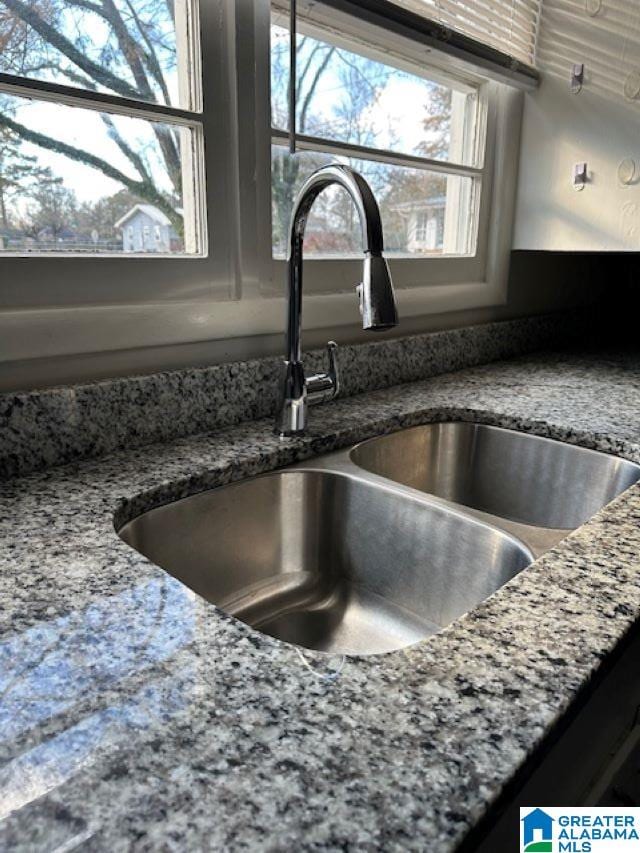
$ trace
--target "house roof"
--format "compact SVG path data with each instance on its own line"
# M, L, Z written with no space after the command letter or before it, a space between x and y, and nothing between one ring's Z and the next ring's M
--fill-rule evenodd
M392 210L400 212L412 212L424 210L434 207L444 207L446 203L446 196L441 195L424 199L401 202L391 206Z
M147 204L137 204L132 208L122 217L115 223L115 228L120 228L130 219L139 212L144 213L159 224L167 226L171 224L169 218L159 209L153 205Z

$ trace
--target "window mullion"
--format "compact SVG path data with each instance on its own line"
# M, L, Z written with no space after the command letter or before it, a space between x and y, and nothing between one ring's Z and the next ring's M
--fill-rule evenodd
M138 101L109 94L85 90L60 84L20 77L0 72L0 92L16 96L48 101L68 106L74 106L152 121L170 120L174 124L193 126L201 124L202 116L198 113L151 102Z
M353 156L408 168L421 169L432 172L467 177L477 177L482 175L484 170L481 168L411 155L404 155L384 149L378 149L305 135L297 134L297 142L300 150L331 153L349 157ZM284 131L272 128L272 140L274 144L283 144L288 138L288 134Z

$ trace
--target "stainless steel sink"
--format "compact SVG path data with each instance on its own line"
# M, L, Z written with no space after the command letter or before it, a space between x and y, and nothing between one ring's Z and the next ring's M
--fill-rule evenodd
M544 528L575 529L624 490L640 479L640 466L615 457L540 437L485 425L460 422L450 422L419 426L367 441L355 447L350 454L352 462L369 472L454 503L512 521Z
M224 611L271 636L306 647L331 652L373 654L405 647L433 634L481 602L640 477L640 466L614 457L522 433L472 423L439 423L412 428L379 438L277 472L209 491L147 512L119 530L123 540Z
M418 495L406 494L395 486L370 482L365 474L291 469L216 489L146 512L119 531L125 541L219 608L273 637L317 650L370 654L402 648L433 634L486 598L533 560L529 549L508 534L449 507L437 505Z

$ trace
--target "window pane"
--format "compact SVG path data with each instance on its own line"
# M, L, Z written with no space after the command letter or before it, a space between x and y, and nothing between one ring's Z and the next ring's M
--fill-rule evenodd
M301 134L402 153L455 162L471 163L474 156L471 142L477 97L475 93L459 91L372 58L354 49L350 50L305 34L298 34L297 131ZM289 31L286 27L274 22L271 29L271 60L272 126L282 130L288 130Z
M186 32L193 30L187 26L188 3L169 0L97 0L93 3L74 0L13 0L0 5L0 71L11 74L109 93L140 100L191 108Z
M389 164L308 152L291 156L285 148L274 146L272 150L272 195L273 255L277 258L286 258L288 225L291 217L292 201L302 183L312 171L330 162L340 161L358 170L369 183L377 199L382 215L386 254L415 257L448 254L472 254L475 250L475 218L472 214L476 187L473 179L396 166ZM326 257L362 254L362 238L358 216L352 201L345 191L338 187L331 187L321 193L314 204L306 226L304 251L307 256Z
M4 252L159 253L196 253L201 250L194 198L194 168L199 140L195 131L188 128L0 94L0 248Z

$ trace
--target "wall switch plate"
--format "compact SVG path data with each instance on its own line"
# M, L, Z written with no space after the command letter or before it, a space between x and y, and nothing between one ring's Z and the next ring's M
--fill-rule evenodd
M573 186L575 190L582 190L587 182L588 180L588 169L586 161L581 163L575 163L573 170Z

